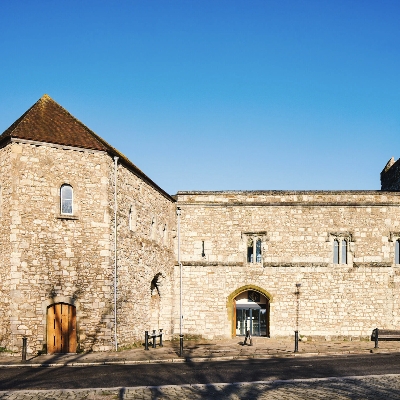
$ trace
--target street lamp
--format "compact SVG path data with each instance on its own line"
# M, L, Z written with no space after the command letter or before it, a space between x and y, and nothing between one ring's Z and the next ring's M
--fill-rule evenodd
M296 291L295 293L297 298L296 305L296 321L295 340L295 348L294 352L297 353L298 351L298 345L299 337L298 339L299 320L299 311L300 293L300 289L301 285L300 283L296 283Z
M182 325L183 321L182 308L182 264L180 260L180 226L181 208L177 207L176 211L177 219L177 226L178 248L178 263L180 270L180 336L179 334L180 340L180 347L179 356L182 357L183 355L183 340Z

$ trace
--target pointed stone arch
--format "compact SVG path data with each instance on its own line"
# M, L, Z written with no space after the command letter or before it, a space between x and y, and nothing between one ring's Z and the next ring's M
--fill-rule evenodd
M234 309L234 299L240 294L246 291L252 290L258 292L267 298L269 305L273 300L273 296L269 292L262 288L256 285L249 284L241 287L233 291L227 298L227 303L226 303L228 315L228 319L231 323L231 336L232 338L236 336L235 329L235 325L236 315L234 315L235 310Z
M163 287L166 281L166 275L162 272L157 272L154 276L151 282L150 287L150 300L149 315L150 329L160 329L160 322L162 311L162 302L165 301L165 287Z

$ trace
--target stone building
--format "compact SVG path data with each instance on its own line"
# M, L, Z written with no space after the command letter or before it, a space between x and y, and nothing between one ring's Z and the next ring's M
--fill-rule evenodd
M223 337L242 334L249 328L254 335L288 336L298 329L305 336L342 337L368 336L374 327L396 328L400 325L400 264L399 260L400 216L400 196L398 192L369 191L309 191L283 192L279 191L233 192L178 192L177 203L182 208L181 227L181 257L184 267L185 307L185 324L189 332L199 332L208 337Z
M113 349L118 345L124 347L142 340L145 330L163 328L167 339L179 334L180 319L180 274L182 270L182 322L184 334L209 338L221 338L242 335L248 330L259 336L288 336L298 329L301 335L331 337L367 337L375 327L398 328L400 324L399 304L400 272L400 161L390 160L381 174L382 188L376 191L261 191L183 192L170 196L119 152L45 95L0 136L0 244L0 347L18 351L23 336L28 336L29 352L46 351L50 353ZM178 236L180 240L179 258L183 267L178 265Z
M0 304L0 346L16 350L20 345L22 336L27 335L30 351L71 352L86 350L109 350L115 347L115 335L120 345L129 345L143 335L144 328L161 325L171 332L172 279L174 264L172 231L175 226L175 209L174 200L120 153L91 131L50 98L46 94L0 136L1 233ZM115 296L114 273L117 259L117 296ZM160 303L160 296L167 300ZM117 326L113 325L117 314Z

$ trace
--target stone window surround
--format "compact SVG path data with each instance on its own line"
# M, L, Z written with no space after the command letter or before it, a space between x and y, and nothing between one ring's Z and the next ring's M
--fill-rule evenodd
M58 188L58 215L56 215L57 220L58 219L65 220L78 220L79 218L76 212L77 210L74 193L74 186L68 181L62 181L62 183L59 183ZM70 186L72 189L72 214L65 214L61 212L61 200L62 202L61 195L61 190L63 186Z
M397 243L399 243L398 247L399 245L398 251L400 251L400 232L393 232L391 231L389 235L389 242L392 242L393 244L391 247L391 258L393 261L393 265L398 267L400 266L400 262L398 263L396 263L396 247ZM400 254L397 254L398 258L400 258Z
M267 232L265 231L255 231L253 232L243 232L242 231L241 236L245 243L245 252L244 256L245 260L245 263L250 264L262 264L263 262L263 258L264 248L263 244L268 241ZM253 240L253 260L256 260L255 262L253 261L252 263L248 261L248 246L249 240ZM257 262L256 258L256 244L258 240L261 240L261 258L260 262Z
M162 239L163 245L167 246L168 244L168 225L167 223L163 223L162 226Z
M154 240L155 239L156 239L157 220L157 218L154 214L151 218L150 231L150 239Z
M337 266L340 265L347 266L353 264L353 249L354 245L353 234L350 232L330 232L326 241L331 243L331 254L332 254L330 263L331 263ZM339 246L338 263L334 263L334 250L335 252L334 243L335 239L339 242ZM342 263L342 241L346 241L347 244L346 263Z
M130 205L129 209L128 218L128 227L131 232L135 232L137 227L137 211L135 206L134 205Z
M65 183L60 186L59 192L60 194L60 214L63 215L74 215L74 202L73 187L69 183ZM63 212L63 201L65 200L70 201L71 212ZM64 198L68 196L64 193L66 189L70 189L71 193L71 198L65 198L67 199Z

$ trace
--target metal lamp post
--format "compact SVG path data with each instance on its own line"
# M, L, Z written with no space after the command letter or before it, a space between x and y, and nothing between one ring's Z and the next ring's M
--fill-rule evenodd
M177 225L178 247L178 263L180 270L180 336L179 334L180 342L180 347L179 356L182 357L183 355L183 339L182 326L183 322L182 307L182 264L180 260L180 223L181 211L180 207L177 207L176 213L177 217Z
M298 335L299 325L299 315L300 289L301 285L300 283L296 283L296 291L295 293L297 298L296 305L296 321L295 340L295 348L294 352L297 353L298 351L298 343L299 339Z

